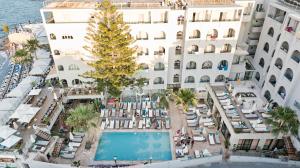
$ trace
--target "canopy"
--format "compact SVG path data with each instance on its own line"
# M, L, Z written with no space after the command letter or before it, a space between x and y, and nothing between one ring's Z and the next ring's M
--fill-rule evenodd
M39 59L34 61L33 67L38 66L49 66L49 65L51 61L51 59L49 58L45 58L47 59Z
M0 114L3 111L13 111L18 107L21 102L21 99L19 98L6 98L1 100L0 101Z
M42 89L33 89L33 91L32 89L28 95L32 96L39 95Z
M47 70L48 72L49 66L35 66L37 67L33 67L29 74L32 75L42 75L46 74Z
M18 137L18 136L13 135L11 136L2 142L1 143L0 145L6 147L6 148L10 148L18 143L22 138Z
M41 79L41 77L29 76L27 77L20 82L17 87L13 89L10 93L7 94L7 97L18 97L22 99L28 94L33 87L33 83L36 83L40 81Z
M41 109L38 107L31 107L31 105L29 104L21 104L16 110L10 118L13 119L18 119L18 122L23 123L29 123L35 116L38 112Z
M0 126L0 131L1 129L0 134L0 138L2 139L6 139L10 136L17 132L15 129L11 128L7 125L3 125L5 126Z
M30 40L34 38L33 34L32 33L24 32L20 32L16 33L13 33L8 35L8 38L10 42L17 44L23 44L27 43L27 40Z

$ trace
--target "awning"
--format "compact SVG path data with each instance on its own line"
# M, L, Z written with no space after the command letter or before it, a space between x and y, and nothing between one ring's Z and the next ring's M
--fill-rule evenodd
M40 59L46 59L50 58L50 52L46 52L48 51L42 49L38 49L36 52L37 54L37 58Z
M0 131L1 129L0 134L0 138L5 139L6 139L18 131L14 129L9 127L8 125L3 125L5 126L0 126Z
M17 136L13 135L11 136L2 142L1 143L0 145L6 147L6 148L10 148L15 145L21 140L23 139Z
M41 77L29 76L27 77L20 82L17 87L12 90L11 92L7 94L7 97L15 98L14 97L23 99L30 91L33 87L33 83L37 83L42 79Z
M33 89L33 91L32 89L28 95L32 96L39 95L42 89Z
M49 68L49 66L35 66L37 67L33 67L31 71L30 70L29 75L45 75Z
M0 114L1 116L1 112L4 111L13 111L18 107L21 102L21 99L19 98L6 98L1 100L0 101Z
M16 110L10 117L10 119L17 119L18 122L23 123L28 123L33 119L40 109L39 107L31 107L31 105L29 104L21 104Z

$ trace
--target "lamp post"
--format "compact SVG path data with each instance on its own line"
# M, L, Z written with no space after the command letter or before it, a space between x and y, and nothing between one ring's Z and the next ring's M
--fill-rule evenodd
M113 156L113 160L114 160L116 167L117 165L117 156Z
M152 162L152 156L150 156L149 161L150 165Z

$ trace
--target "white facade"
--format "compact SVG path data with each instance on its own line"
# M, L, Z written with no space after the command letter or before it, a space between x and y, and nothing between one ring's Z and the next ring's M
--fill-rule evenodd
M137 76L145 77L149 79L149 85L144 89L165 89L169 87L197 88L203 86L206 82L216 83L223 82L229 77L232 63L238 40L243 41L245 34L241 33L243 37L239 38L240 30L243 26L243 31L249 29L249 25L254 8L254 1L238 1L225 4L208 4L214 2L209 0L207 5L191 3L184 7L174 9L172 6L162 4L158 1L149 1L145 0L144 7L134 7L134 1L131 2L131 7L127 7L122 6L119 11L123 13L124 21L130 25L131 33L136 41L134 45L139 47L137 54L137 63L145 65L145 69L137 73ZM83 73L92 70L86 63L94 58L83 47L86 43L85 38L88 21L94 11L93 5L89 4L65 7L58 7L55 3L62 3L54 1L46 4L41 11L42 16L49 40L59 78L70 87L82 83L92 81L79 76ZM114 3L119 7L121 3Z

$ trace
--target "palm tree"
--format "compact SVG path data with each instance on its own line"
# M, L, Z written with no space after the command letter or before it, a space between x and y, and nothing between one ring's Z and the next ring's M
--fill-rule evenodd
M12 56L12 61L16 64L20 64L27 65L31 63L32 62L32 58L28 53L26 50L22 49L19 50L18 49L13 57Z
M277 136L280 134L283 134L283 136L294 135L298 135L299 121L297 115L291 108L287 107L280 107L282 106L275 108L274 110L270 112L271 117L267 119L266 118L266 123L270 125L272 129L272 133Z
M164 108L168 109L169 108L169 104L171 100L172 102L172 97L173 93L172 90L170 90L166 89L168 90L164 90L161 92L155 93L153 96L158 99L159 99L158 102L159 109L160 108Z
M39 41L36 39L30 39L32 40L27 40L27 42L24 46L24 47L28 52L33 53L34 53L35 59L37 59L37 57L36 50L42 46L39 45Z
M197 104L197 101L195 93L190 89L181 89L175 94L176 98L176 102L177 104L181 104L183 107L186 112L189 106L193 106Z

